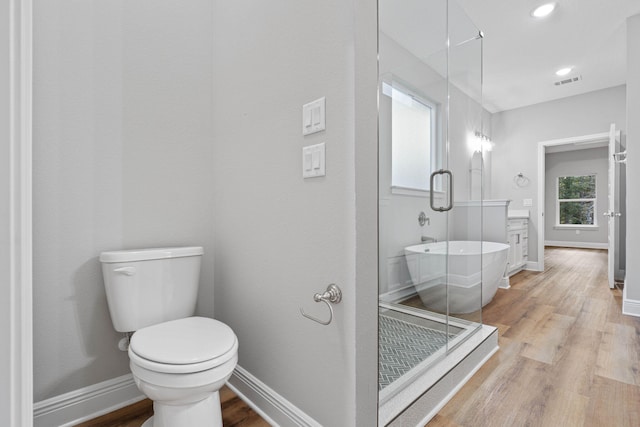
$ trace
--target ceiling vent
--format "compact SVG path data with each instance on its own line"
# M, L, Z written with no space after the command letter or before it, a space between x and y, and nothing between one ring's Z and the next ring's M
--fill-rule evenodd
M582 76L580 75L578 76L568 77L561 80L555 82L554 84L557 86L564 85L582 80Z

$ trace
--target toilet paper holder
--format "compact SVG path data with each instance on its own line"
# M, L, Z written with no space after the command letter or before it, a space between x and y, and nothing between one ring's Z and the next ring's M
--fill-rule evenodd
M319 293L314 294L313 298L315 302L324 302L330 310L330 315L328 320L324 321L313 316L306 314L302 308L299 309L301 314L305 317L323 325L328 325L332 322L333 316L333 311L332 304L337 304L341 302L342 298L342 291L338 286L334 284L329 284L325 292L321 294Z

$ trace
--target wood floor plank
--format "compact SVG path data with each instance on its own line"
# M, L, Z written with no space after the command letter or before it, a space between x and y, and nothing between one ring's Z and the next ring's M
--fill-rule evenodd
M575 321L575 317L556 314L554 313L549 318L542 320L538 323L538 327L533 329L530 334L524 339L525 345L522 352L522 356L545 363L551 364L563 347L568 338L568 333Z
M588 422L584 425L591 426L640 427L640 390L637 386L633 386L616 381L601 377L595 377L586 416Z
M601 341L602 332L586 328L582 328L575 324L567 334L567 340L555 359L552 374L557 380L557 387L586 396L590 395L595 373L594 367L597 361L597 352L593 349L597 349Z
M636 332L636 329L628 325L607 323L602 338L598 353L596 374L606 378L615 380L632 385L640 386L640 341Z

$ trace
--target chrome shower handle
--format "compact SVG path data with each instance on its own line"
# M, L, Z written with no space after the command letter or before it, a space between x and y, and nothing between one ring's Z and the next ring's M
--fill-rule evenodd
M302 308L299 309L301 314L305 317L323 325L328 325L332 322L333 316L333 309L331 304L336 304L341 302L342 296L342 291L338 286L334 284L330 284L325 292L321 294L319 293L314 294L313 298L315 302L324 302L330 310L330 315L327 321L322 320L306 314Z
M449 170L441 169L433 172L430 176L430 190L429 188L430 196L430 206L432 210L439 212L443 212L451 210L453 207L453 173ZM445 207L434 207L434 179L436 175L445 175L449 175L448 205Z

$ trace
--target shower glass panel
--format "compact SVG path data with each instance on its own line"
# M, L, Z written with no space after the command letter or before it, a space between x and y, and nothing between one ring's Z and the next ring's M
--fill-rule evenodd
M384 426L426 390L425 378L434 375L434 367L481 327L482 287L482 191L483 168L481 139L476 136L483 134L482 83L482 39L478 30L457 4L446 0L379 0L379 363L379 424Z

